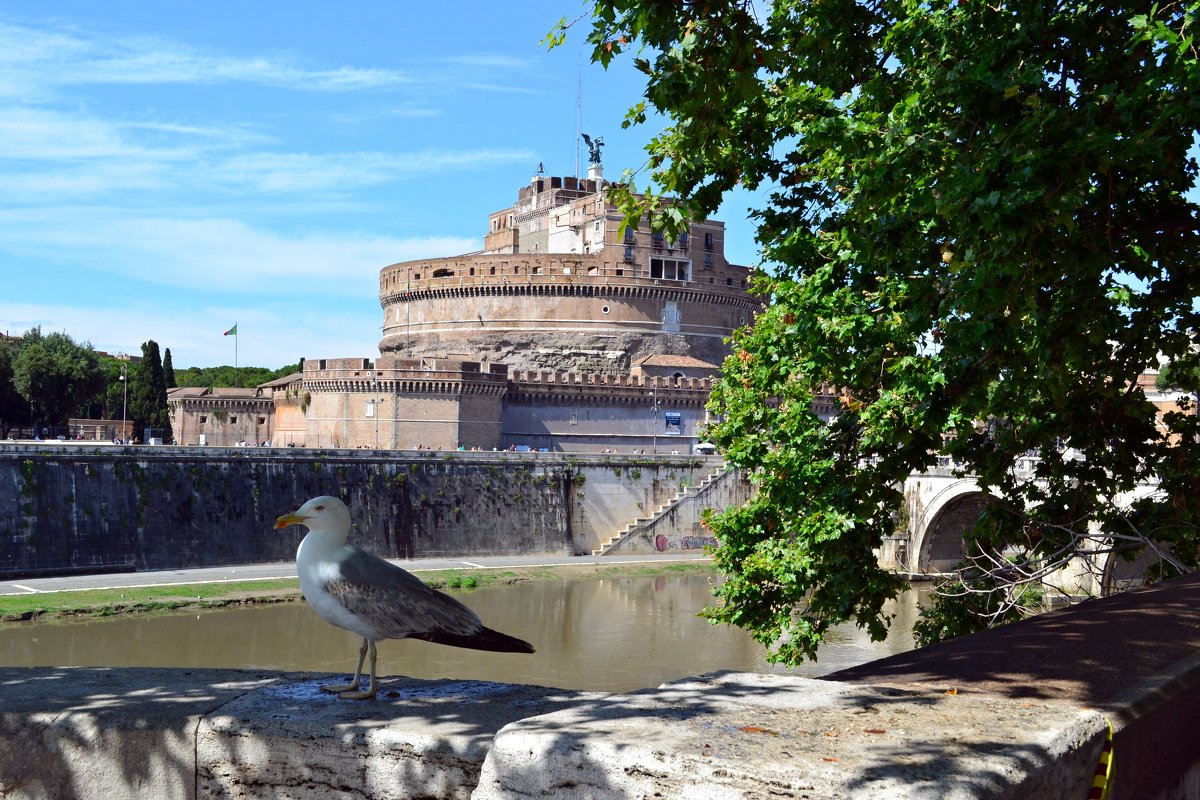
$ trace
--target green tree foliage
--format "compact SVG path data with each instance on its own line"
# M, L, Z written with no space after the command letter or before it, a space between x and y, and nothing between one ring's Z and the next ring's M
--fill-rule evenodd
M55 332L44 336L39 328L33 328L23 336L12 363L12 384L31 409L34 420L46 425L64 425L71 416L85 410L88 402L103 386L103 376L98 359L88 342L76 343L68 334Z
M235 370L234 366L225 365L216 367L189 367L175 372L179 387L253 387L298 371L294 365L288 365L275 370L261 367L239 367Z
M19 424L26 424L30 422L29 415L30 411L29 404L17 391L13 382L13 360L15 356L14 348L5 341L0 341L0 436L7 435L9 428Z
M162 363L158 344L153 339L142 344L142 360L132 365L129 376L129 417L132 421L135 434L140 437L144 429L151 428L166 441L170 441L172 434Z
M102 390L92 402L92 409L99 408L99 413L92 412L89 417L116 420L121 420L123 409L127 412L128 398L126 382L121 380L123 368L127 378L132 364L124 360L103 356L100 360L102 370L104 374L104 385Z
M174 371L172 356L170 348L166 348L164 353L162 366L165 385L169 389L174 388L178 385Z
M642 124L653 107L669 124L648 146L653 189L639 205L633 175L627 176L626 212L634 219L668 192L680 197L654 224L669 231L680 219L705 217L736 186L761 191L768 199L754 211L765 265L752 284L769 303L752 326L738 332L711 406L722 418L709 434L733 463L751 473L758 489L753 501L712 520L724 581L712 618L746 627L783 662L813 657L825 632L851 619L877 639L886 633L885 603L903 584L878 566L875 551L902 515L901 481L948 453L997 498L968 537L968 552L983 558L944 602L981 613L936 612L922 632L930 640L1001 620L1048 570L1081 551L1158 540L1171 545L1178 568L1194 567L1200 506L1199 448L1170 446L1171 437L1196 440L1196 416L1168 414L1164 432L1134 379L1157 358L1195 359L1200 251L1196 203L1184 195L1196 185L1197 163L1189 154L1200 126L1195 0L1159 5L1120 2L1004 3L800 2L596 0L589 39L600 64L629 52L646 78L645 100L630 110L625 124ZM831 425L816 418L810 399L827 386L841 394L841 412ZM1123 508L1111 500L1154 478L1162 491ZM1037 455L1036 481L1013 469L1017 457ZM555 43L572 25L564 21L550 39Z
M1176 389L1192 392L1200 391L1200 361L1193 359L1186 359L1181 361L1168 363L1161 368L1156 380L1156 388L1161 390Z

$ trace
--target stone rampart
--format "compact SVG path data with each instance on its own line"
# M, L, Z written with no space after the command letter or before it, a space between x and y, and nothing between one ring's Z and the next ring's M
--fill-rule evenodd
M281 561L293 558L301 530L273 531L273 520L316 494L335 494L348 500L356 523L350 540L383 557L401 558L526 553L588 553L646 509L669 501L684 485L697 484L712 467L709 459L694 457L567 456L548 453L388 451L243 448L128 447L73 443L0 446L0 574L9 576L107 569L167 569Z

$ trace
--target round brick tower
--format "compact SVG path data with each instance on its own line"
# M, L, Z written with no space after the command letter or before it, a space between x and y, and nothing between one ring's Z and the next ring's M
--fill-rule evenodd
M677 356L718 367L728 351L723 339L748 322L761 303L746 292L749 268L728 264L723 253L724 223L709 220L692 224L674 243L644 231L620 230L621 214L608 202L597 164L590 179L536 176L519 193L516 205L491 214L483 252L461 256L404 262L383 268L380 278L380 299L384 314L380 352L410 357L470 358L504 363L515 369L622 375L650 356Z

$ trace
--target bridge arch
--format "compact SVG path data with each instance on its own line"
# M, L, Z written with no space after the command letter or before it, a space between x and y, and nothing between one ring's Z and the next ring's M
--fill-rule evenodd
M911 553L915 555L914 572L947 572L964 559L963 544L964 534L977 520L980 514L994 496L984 491L973 479L957 478L949 480L933 478L942 484L927 501L921 497L921 480L916 483L915 511L910 529ZM920 476L926 480L933 476ZM927 491L933 488L927 485Z

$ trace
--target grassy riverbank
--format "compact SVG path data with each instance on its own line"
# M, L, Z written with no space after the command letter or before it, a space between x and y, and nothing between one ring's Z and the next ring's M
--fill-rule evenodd
M17 623L36 619L152 613L166 610L215 608L237 605L298 601L301 597L296 579L274 579L73 591L0 596L0 623ZM485 587L551 579L590 578L712 572L711 564L705 561L667 564L656 566L648 564L578 565L523 568L434 570L416 572L421 579L433 587L453 592Z

